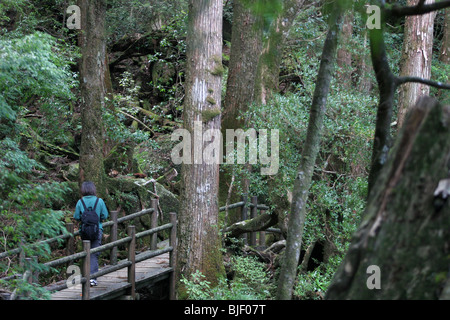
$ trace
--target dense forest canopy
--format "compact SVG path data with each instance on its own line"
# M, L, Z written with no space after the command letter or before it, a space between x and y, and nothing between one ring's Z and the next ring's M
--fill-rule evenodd
M421 235L447 233L449 222L443 218L450 210L444 199L443 209L433 211L433 192L441 179L448 178L447 107L450 103L450 2L429 0L380 1L236 0L100 0L96 1L38 0L2 0L0 7L0 253L20 247L26 256L40 256L33 269L44 272L39 283L29 284L18 277L12 281L2 279L25 271L19 255L0 259L0 292L17 294L33 299L50 298L43 286L66 278L65 268L49 270L42 263L64 255L61 243L33 247L32 243L67 232L64 225L72 220L81 181L94 181L109 210L118 210L126 215L149 207L152 196L160 197L162 218L169 212L178 212L177 294L179 299L276 299L373 298L449 298L450 278L448 272L449 238ZM439 269L412 271L422 274L409 280L417 284L417 292L404 293L395 284L396 267L382 251L386 242L398 243L402 251L395 260L424 246L436 256ZM254 196L267 208L259 216L242 221L239 210L218 209ZM390 285L382 278L380 290L353 279L368 279L366 262L392 274ZM422 227L402 228L402 218L386 204L405 209L411 219L424 219ZM247 233L268 231L264 243L249 245ZM403 243L413 228L426 243ZM404 196L404 184L411 186L411 200ZM229 131L233 133L230 151L226 144ZM428 143L425 138L432 132L436 139ZM101 261L109 263L108 254L102 254ZM425 199L426 204L417 204L415 199ZM360 294L366 289L377 294ZM431 197L419 193L425 189ZM398 240L393 233L404 235Z

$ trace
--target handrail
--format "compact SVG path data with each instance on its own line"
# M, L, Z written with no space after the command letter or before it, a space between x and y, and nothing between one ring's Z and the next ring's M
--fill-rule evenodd
M246 204L244 201L240 201L240 202L235 203L227 205L228 206L223 206L219 208L219 213L228 209L232 209L240 207L242 207ZM259 205L257 205L257 209L262 210L269 210L270 208L270 207L263 204ZM254 206L254 204L250 203L248 205L249 208L253 208Z
M43 264L49 267L54 267L79 259L87 260L88 254L100 252L111 249L111 262L112 266L107 267L88 277L81 277L81 282L84 286L83 293L88 290L86 287L89 277L97 277L126 267L130 268L131 264L168 252L170 253L170 266L174 265L176 249L175 241L176 233L176 215L171 213L171 222L161 226L157 226L157 215L153 214L151 217L151 229L129 235L123 239L116 240L117 230L117 225L126 221L131 220L150 213L158 212L158 199L152 199L151 208L145 209L125 216L117 219L117 211L111 211L111 220L103 223L103 227L112 227L110 242L93 249L86 249L83 252L75 253ZM130 243L144 236L152 236L150 250L133 257L136 261L132 262L125 260L117 263L115 253L113 254L119 245ZM257 203L257 197L251 197L251 201L247 201L247 196L242 196L242 201L218 208L221 211L238 208L241 208L241 220L247 220L248 208L251 212L250 217L253 218L257 215L257 210L265 211L270 209L268 206ZM168 229L172 230L170 234L171 243L168 248L156 250L157 232ZM62 231L64 234L48 239L29 244L29 246L36 246L44 244L49 244L58 240L72 239L80 233L79 229L77 232ZM22 248L16 248L0 253L0 259L21 252ZM256 233L250 233L250 245L256 245ZM67 288L67 283L55 286L48 286L54 289L62 289ZM174 277L171 273L170 278L171 288L175 286ZM264 231L260 231L260 242L265 239ZM266 232L279 232L279 230L270 227ZM3 280L15 278L17 275L2 277ZM65 228L69 229L69 223ZM70 228L73 231L73 223ZM245 234L244 239L248 240ZM71 241L73 247L73 240L68 240Z
M126 267L128 268L128 282L131 283L131 295L134 296L135 278L134 273L135 263L169 252L171 254L169 263L172 269L172 274L175 267L175 260L173 256L175 251L176 235L176 213L169 213L170 219L170 223L161 226L137 233L135 233L135 226L128 226L128 232L129 236L123 238L92 249L90 249L90 241L83 241L85 251L78 253L56 260L46 263L45 265L52 267L85 257L85 261L81 276L79 280L82 285L82 299L89 299L89 286L88 279L95 278L113 272ZM90 262L86 263L86 258L91 254L101 252L109 249L120 244L129 243L128 254L127 260L120 261L118 264L104 268L93 274L90 274ZM135 254L135 240L143 237L148 236L167 229L175 230L175 232L171 232L169 240L169 247L163 249L147 251L138 255ZM68 288L67 282L60 285L47 287L52 291L58 291ZM171 274L170 283L174 282L174 278ZM171 291L171 297L174 298L174 292ZM174 287L171 283L171 288Z
M80 234L80 230L78 230L73 233L65 233L61 235L29 244L31 247L52 243L58 240L64 240L69 238L74 237ZM117 219L117 223L122 223L129 220L139 217L146 214L154 212L154 208L145 209L140 211ZM20 253L22 248L19 247L0 253L0 259L16 254ZM113 225L115 221L109 221L102 223L103 227L109 227Z
M134 296L134 268L135 263L169 252L169 262L172 271L169 276L171 286L169 287L174 288L174 281L173 270L175 269L176 217L176 213L169 213L170 222L161 226L157 226L158 199L152 199L152 207L117 219L117 211L111 211L111 217L114 220L103 223L103 227L113 227L111 231L111 241L96 248L90 249L90 241L83 241L83 251L44 263L43 265L50 268L65 264L78 259L84 259L82 275L79 280L82 285L82 291L83 299L89 299L89 279L96 277L127 267L129 268L129 274L128 279L131 284L131 295ZM128 244L128 259L106 268L100 270L94 274L90 275L90 270L86 266L90 264L90 254L102 252L106 250L111 249L124 244ZM121 239L113 240L117 238L117 225L126 221L134 219L147 214L157 212L151 216L151 229L136 233L134 226L128 226L128 233L129 235ZM135 247L136 239L151 235L151 250L137 255L135 255ZM71 232L64 230L62 235L29 244L29 246L38 246L47 243L49 244L60 239L69 239L73 238L81 232ZM158 250L156 249L157 241L157 232L171 229L169 240L169 247ZM0 254L0 259L21 252L22 248L16 248ZM61 285L45 287L51 290L61 290L68 287L68 282ZM3 277L2 280L9 280L19 276L16 274L8 277ZM73 231L73 224L67 224L65 229ZM173 289L170 296L174 297Z
M37 246L45 244L49 244L54 242L58 240L65 240L76 236L80 234L80 229L72 233L65 233L61 235L29 244L29 246ZM135 213L122 217L117 219L117 223L122 223L129 220L136 218L155 211L153 207L152 208L144 209ZM232 209L245 207L246 201L241 201L239 202L220 207L219 212ZM20 253L22 248L19 247L0 253L0 259L16 254ZM257 207L258 210L269 210L270 208L263 204L258 204ZM103 227L110 227L114 225L114 221L111 220L103 223ZM247 203L248 208L254 208L254 203Z
M55 267L66 263L75 260L83 258L87 255L84 251L77 253L67 256L43 264L48 267ZM105 251L112 248L112 247L128 243L132 240L132 237L128 236L121 239L111 242L105 244L90 250L91 255L92 254ZM164 230L171 229L173 226L172 222L158 227L140 232L135 235L136 239L138 239Z

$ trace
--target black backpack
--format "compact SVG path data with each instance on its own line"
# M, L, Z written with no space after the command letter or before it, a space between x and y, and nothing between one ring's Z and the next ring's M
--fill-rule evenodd
M82 240L88 240L93 241L98 239L99 233L99 217L95 210L99 199L98 197L95 203L94 208L91 207L87 208L82 198L81 201L84 208L84 212L82 213L81 220L81 229L80 234Z

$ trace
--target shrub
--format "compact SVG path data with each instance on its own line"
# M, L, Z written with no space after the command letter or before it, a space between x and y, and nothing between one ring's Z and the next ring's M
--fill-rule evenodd
M224 278L220 278L217 286L211 288L211 283L206 280L204 275L199 271L191 275L190 279L182 278L182 283L184 283L189 299L200 300L258 300L270 298L271 294L270 290L272 287L268 274L264 271L264 264L251 257L246 257L234 256L232 259L232 269L235 274L234 279L230 281Z
M46 172L46 168L24 150L29 142L28 137L34 137L33 141L49 143L58 140L67 140L69 136L67 130L69 123L64 117L68 111L68 105L73 98L72 89L76 81L69 69L70 65L64 46L58 44L54 38L46 34L37 32L23 37L7 40L0 40L0 210L0 229L2 233L0 239L0 247L5 251L15 247L21 247L26 256L38 256L41 263L50 257L49 245L31 246L43 237L50 238L63 233L63 220L64 212L51 209L55 203L62 200L64 194L70 190L67 184L54 182L45 184L40 178L41 173ZM46 294L35 285L29 285L20 279L2 284L21 293L26 293L29 298L49 298ZM15 262L10 264L8 258L0 261L1 275L23 274L25 269ZM31 265L32 270L42 271L45 267L39 262ZM33 118L25 116L33 111L40 121L29 120ZM28 152L33 153L39 148L31 145Z

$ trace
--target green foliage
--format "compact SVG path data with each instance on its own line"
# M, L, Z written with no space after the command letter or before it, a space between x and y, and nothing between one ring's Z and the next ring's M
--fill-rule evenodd
M215 287L211 288L211 283L206 280L204 275L199 271L191 275L190 280L184 277L180 280L185 284L189 299L200 300L260 300L270 298L271 293L270 291L273 287L270 282L268 275L263 264L250 257L233 256L231 262L232 270L235 274L234 279L228 282L225 278L219 278L219 284Z
M158 76L153 79L149 84L153 86L154 90L158 93L158 97L163 100L160 104L153 107L152 111L171 120L177 120L177 117L181 117L184 94L184 86L183 86L185 63L184 59L186 51L186 25L187 13L183 11L179 12L176 10L172 22L162 25L161 30L167 36L160 41L161 52L157 52L153 55L148 56L150 62L154 62L153 72L157 72L160 69Z
M130 116L136 117L139 110L139 105L138 94L140 87L136 85L129 72L124 72L119 82L120 85L123 89L122 93L116 94L111 102L111 108L104 108L103 118L105 125L107 135L113 142L120 143L130 142L139 143L148 139L150 132L136 129L131 126L124 125Z
M338 72L331 85L319 155L316 162L307 208L302 247L306 248L311 242L317 240L332 241L339 259L345 253L352 234L364 209L367 192L367 176L371 155L377 100L375 94L359 92L353 88L347 89L339 83ZM246 176L250 183L250 194L258 195L260 201L270 205L273 210L283 210L284 214L288 214L290 206L288 200L302 155L309 118L309 112L319 66L324 37L327 26L322 17L315 15L313 7L299 17L299 23L295 24L291 34L294 39L301 39L297 45L291 45L283 60L283 74L297 74L300 81L289 93L275 95L266 105L252 105L242 117L247 120L248 126L257 129L279 129L280 145L279 171L275 176L260 176L259 165L252 165L252 172L246 172L244 166L235 165L236 176ZM297 295L304 297L312 290L325 291L332 274L338 264L328 263L322 270L302 276L302 284ZM361 48L362 40L351 49L355 56L367 51L367 48ZM359 79L355 77L353 84L357 85ZM239 185L241 179L236 179L235 184Z
M297 280L294 289L293 294L296 299L305 300L321 300L323 299L328 287L337 268L341 262L341 257L333 257L329 263L326 266L322 265L318 268L313 271L303 273L299 272L297 276Z
M157 30L162 26L166 26L179 21L184 21L182 17L186 15L187 9L187 0L164 1L131 0L112 0L108 2L107 17L108 22L107 29L110 41L116 41L124 36L135 32L144 34L152 30ZM184 25L179 24L177 28L178 32L183 32Z
M55 140L67 140L67 130L70 122L65 121L68 117L68 105L74 98L71 89L77 85L76 77L69 70L73 57L68 56L67 47L58 44L54 38L45 33L37 32L20 38L7 40L0 40L0 136L5 135L13 136L19 131L24 131L28 125L37 134ZM34 112L35 117L25 117Z
M4 251L17 247L21 248L26 256L38 256L41 262L50 257L50 249L48 245L31 245L43 237L51 238L64 232L63 223L64 212L51 209L55 203L62 203L64 194L71 189L64 183L39 181L39 172L48 170L36 159L31 158L24 146L28 146L30 150L39 149L37 142L47 143L68 141L69 137L68 105L74 98L71 90L76 84L76 79L69 70L72 56L66 46L60 44L52 37L47 34L37 32L20 38L0 39L0 194L0 229L2 233L0 240L0 246ZM29 298L48 298L44 291L19 279L8 283L2 283L12 289L17 289L17 293L26 293ZM3 274L24 273L24 269L17 263L16 258L12 257L14 263L10 265L7 260L0 261L0 269ZM32 263L32 271L45 269L41 263ZM28 140L22 137L33 138Z
M431 75L432 73L431 79L438 81L442 83L450 83L450 65L442 62L438 60L433 60L432 70ZM450 104L450 90L439 90L433 87L430 90L430 95L434 96L443 104Z
M64 194L70 190L68 186L63 183L51 183L37 184L21 178L7 167L2 167L0 170L2 183L5 187L0 204L0 229L2 233L0 240L0 247L5 251L19 247L27 257L38 256L40 262L33 262L30 267L32 271L46 271L50 270L42 264L50 258L51 251L48 244L33 245L43 238L51 238L66 232L64 225L64 212L50 209L55 201L60 202ZM12 290L17 289L17 294L26 294L31 299L48 299L50 294L36 285L31 285L21 279L8 282L0 282L0 284ZM24 274L26 270L18 262L16 256L0 261L0 269L3 275ZM13 259L11 265L9 259Z
M54 182L55 183L34 183L31 181L32 177L32 173L35 168L44 168L34 160L29 158L24 152L19 149L16 143L10 139L6 138L0 142L0 210L2 213L2 219L0 219L1 230L3 230L3 236L0 240L0 247L7 249L13 248L19 244L24 246L38 240L43 236L50 237L60 233L62 229L62 212L58 211L54 211L50 209L54 203L61 200L64 194L70 190L66 184ZM40 250L43 248L28 248L31 250ZM25 241L24 243L20 244L20 240ZM40 256L44 252L38 252Z
M17 38L32 33L36 30L45 30L46 33L63 36L69 34L69 29L64 26L65 22L63 18L66 17L65 12L69 4L66 0L36 0L32 1L22 0L3 0L0 4L0 35L10 39Z
M259 18L259 20L264 31L267 32L272 24L277 18L281 13L283 9L283 1L279 0L255 0L257 1L242 0L243 4L247 7L251 9L254 15Z

